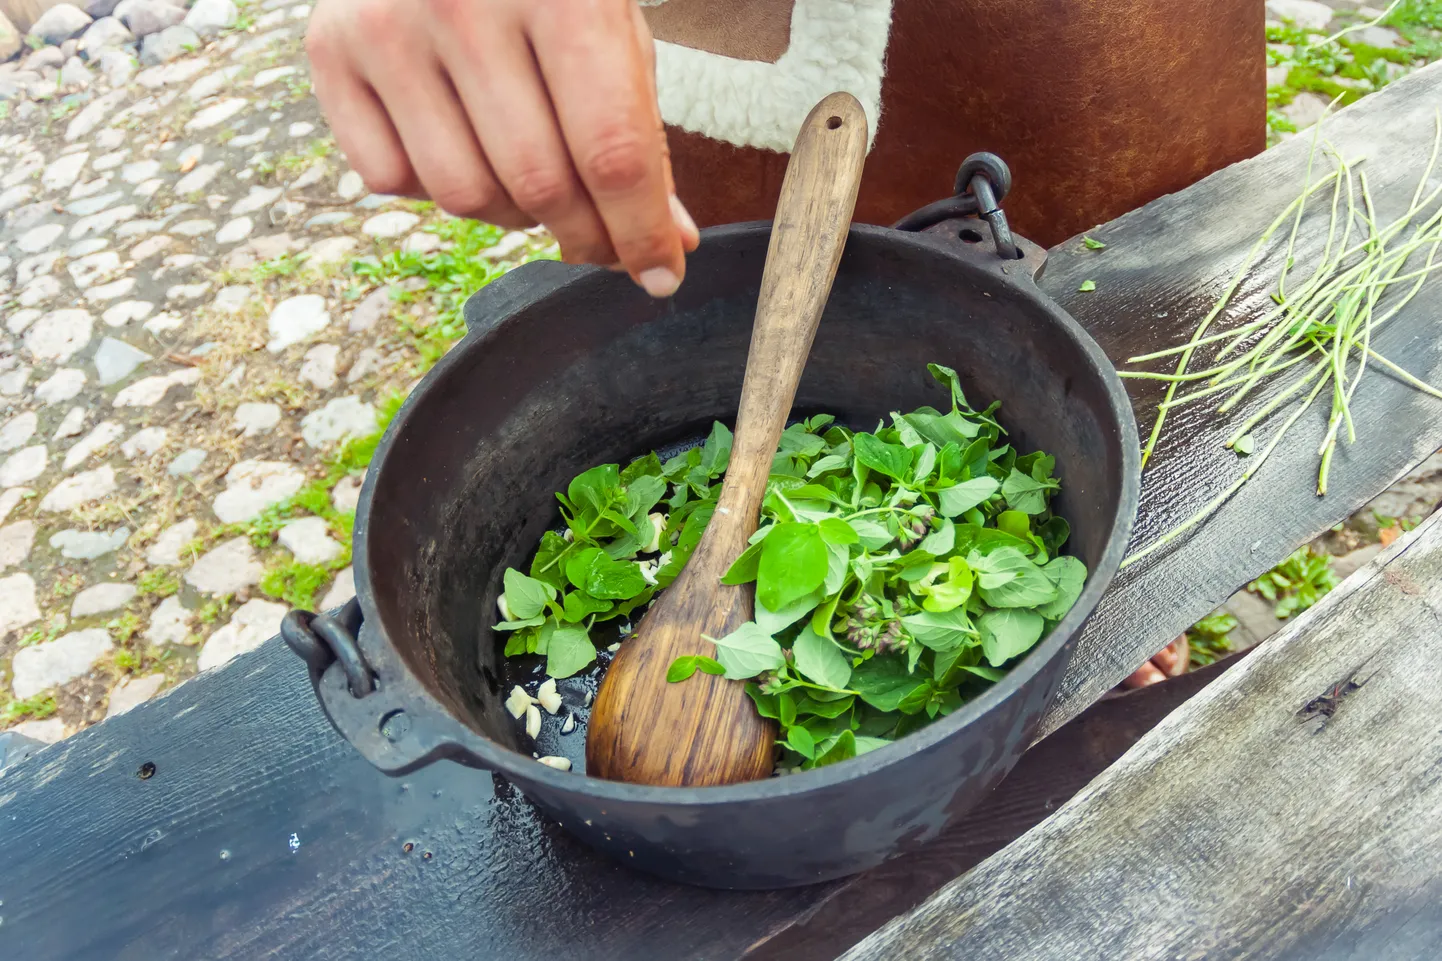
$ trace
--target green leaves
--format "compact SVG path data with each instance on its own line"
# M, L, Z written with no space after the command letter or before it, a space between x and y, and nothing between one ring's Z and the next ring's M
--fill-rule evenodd
M719 638L708 638L716 648L716 660L723 666L727 679L749 679L765 671L776 670L786 662L780 645L754 622L747 622L726 636Z
M680 656L674 660L668 669L666 677L668 682L675 683L686 680L699 670L705 673L719 676L725 674L725 668L718 662L708 657L697 655Z
M1090 250L1101 250L1106 248L1106 244L1089 236L1083 236L1082 242L1085 247Z
M573 675L591 664L595 660L596 650L585 630L577 627L565 627L552 631L547 642L547 657L546 672L550 677L563 678Z
M954 409L969 408L961 388L958 375L952 368L937 364L929 363L927 369L934 379L949 389Z
M509 568L505 571L503 580L506 605L514 620L523 620L535 617L544 611L548 602L552 601L556 596L556 590L552 585L525 575L514 569Z
M1059 620L1070 610L1082 591L1087 574L1086 566L1078 559L1068 556L1053 558L1043 569L1043 573L1057 587L1057 595L1053 600L1038 607L1037 613L1050 620Z
M603 549L589 548L572 557L566 564L566 575L571 584L595 598L626 600L641 594L647 588L647 582L635 563L613 560Z
M986 476L962 482L936 492L940 512L950 518L955 518L983 503L995 494L1001 486L996 479Z
M869 468L896 480L904 481L909 479L912 457L910 450L901 445L888 443L871 434L859 433L853 437L852 443L856 461Z
M905 664L890 658L874 658L867 664L872 666L866 672L857 672L850 682L851 686L865 703L878 710L885 712L896 711L902 700L919 687L925 687L924 682L919 682L917 677L907 672Z
M1030 515L1043 514L1047 508L1047 496L1057 486L1054 481L1040 481L1013 468L1002 485L1002 493L1009 507L1017 511Z
M946 652L978 640L978 631L964 611L953 609L946 612L935 612L925 611L904 617L900 620L914 640L935 651Z
M998 667L1014 657L1030 649L1040 637L1045 624L1044 618L1035 611L1019 610L998 610L986 612L979 618L978 625L981 635L983 653L990 664Z
M785 522L777 524L763 542L757 573L757 600L770 610L777 611L820 588L826 578L828 567L828 553L818 525L810 523Z
M1002 547L984 555L973 551L966 560L976 574L980 596L989 606L1003 608L1035 607L1054 601L1058 595L1057 584L1028 558L1013 548Z
M806 625L796 639L792 648L796 670L816 684L838 690L845 689L852 673L851 665L833 641L818 634L810 625Z
M1094 292L1097 288L1095 281L1089 279L1083 281L1078 288L1078 292Z

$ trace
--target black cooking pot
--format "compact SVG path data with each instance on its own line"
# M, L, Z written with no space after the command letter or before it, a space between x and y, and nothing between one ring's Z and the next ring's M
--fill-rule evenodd
M1087 333L1033 284L1045 252L1026 241L987 243L969 197L928 208L923 232L854 226L796 398L797 413L830 412L852 425L869 428L889 412L949 402L925 370L929 361L956 367L974 404L1002 401L1000 418L1017 448L1052 453L1063 487L1054 508L1072 524L1071 550L1088 565L1091 576L1073 610L1002 680L961 710L887 747L820 770L733 786L691 789L638 786L554 770L533 760L532 745L506 710L501 637L492 631L505 567L524 567L541 534L557 522L555 492L582 470L704 434L712 421L735 418L769 231L764 222L705 230L679 294L667 301L652 301L623 275L544 261L518 268L475 294L465 308L469 334L430 371L388 429L365 479L354 530L355 601L337 618L290 614L283 633L311 664L317 694L335 727L375 766L395 776L444 758L502 774L574 835L628 864L682 882L729 888L771 888L817 882L860 871L933 837L992 789L1025 750L1061 679L1075 636L1119 566L1137 503L1138 443L1127 397L1110 363Z

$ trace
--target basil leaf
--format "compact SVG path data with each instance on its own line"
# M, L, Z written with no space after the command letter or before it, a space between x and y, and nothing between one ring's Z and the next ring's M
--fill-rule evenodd
M504 655L508 657L527 653L528 643L534 635L529 631L522 631L511 634L504 649Z
M912 413L905 415L904 420L920 437L938 446L945 446L949 444L966 445L979 433L980 428L955 411L943 414L928 407L923 407Z
M990 606L1000 608L1032 608L1056 600L1059 592L1057 584L1043 572L1041 568L1014 549L1002 548L987 555L972 554L967 558L970 564L974 556L978 564L972 565L979 575L978 582L980 597Z
M949 389L954 408L961 408L970 409L960 385L958 375L954 369L938 364L928 364L927 368L929 372L936 381Z
M812 735L806 728L793 726L787 729L786 736L786 742L787 746L809 760L813 758L816 746Z
M717 675L724 675L724 669L719 663L708 657L697 655L689 655L676 658L668 669L666 681L674 683L686 680L698 670L708 674Z
M880 711L888 712L895 711L903 698L918 686L916 677L907 672L906 665L896 657L874 657L855 670L849 683L865 703Z
M746 548L736 559L721 579L721 584L732 585L740 585L756 580L761 552L761 541L756 541Z
M782 650L775 640L754 622L746 622L729 634L720 638L708 638L716 647L716 659L724 668L726 677L732 679L747 679L764 672L780 668L785 662Z
M879 550L892 543L897 538L883 524L868 518L852 518L846 522L858 536L861 546L869 551Z
M1000 667L1014 657L1030 649L1040 639L1045 623L1044 617L1034 611L1017 609L989 611L981 615L978 622L981 634L983 652L988 662L994 667Z
M1057 595L1055 599L1037 608L1037 613L1050 620L1060 620L1070 610L1082 591L1087 575L1087 568L1079 559L1069 556L1063 556L1052 559L1041 571L1057 587Z
M824 439L808 431L806 425L802 423L796 423L786 428L782 433L779 444L779 450L786 453L795 454L805 457L812 457L824 450L826 446Z
M577 627L557 628L551 632L547 647L547 657L546 672L550 677L561 678L569 677L583 669L595 660L596 651L586 631Z
M996 493L1000 486L993 477L980 477L936 491L940 512L947 517L953 518L983 503Z
M570 591L563 597L564 620L571 623L576 623L581 621L592 614L602 613L610 611L614 604L610 601L593 597L583 591Z
M839 454L830 454L815 461L806 472L807 478L813 478L830 471L846 468L850 463L850 457Z
M1024 539L1031 533L1029 516L1021 511L1013 510L1006 510L998 514L996 518L996 528L1019 538Z
M556 589L549 584L528 576L512 568L508 568L504 573L503 581L507 606L514 620L526 620L536 616L544 611L548 602L556 597Z
M851 676L852 670L848 659L831 639L823 637L807 625L797 637L792 647L796 670L814 683L837 690L845 689Z
M936 444L928 443L923 448L917 459L914 469L914 482L919 485L926 481L936 466L938 454Z
M822 538L830 545L848 546L860 540L859 534L851 525L837 517L828 517L827 519L820 521L818 525Z
M1015 510L1034 515L1044 513L1047 508L1047 493L1055 488L1055 482L1043 483L1013 468L1002 485L1002 492L1009 507Z
M906 447L896 444L890 444L870 433L857 433L853 439L853 449L857 462L869 468L899 481L909 480L911 465L911 453Z
M855 749L855 754L858 756L892 743L889 739L877 737L854 735Z
M819 701L808 695L797 704L796 709L798 715L809 714L826 718L834 718L846 713L853 707L855 700L855 695L846 695L832 701Z
M602 549L590 548L573 557L567 564L566 574L571 583L593 597L614 600L626 600L641 594L648 586L637 565L633 562L612 560Z
M778 696L779 723L783 727L788 727L796 723L797 705L789 691L782 691Z
M530 567L530 576L544 582L557 589L563 589L566 585L564 561L568 555L582 548L575 544L566 540L562 535L554 531L548 531L543 534L539 547Z
M580 514L589 518L597 518L620 497L620 480L617 464L607 464L595 467L579 475L570 482L566 495L574 509Z
M824 598L820 591L814 592L796 600L779 611L774 612L765 607L758 599L755 605L755 622L766 633L773 636L811 613Z
M927 680L916 686L901 699L897 706L897 710L904 714L909 715L917 714L927 705L935 691L933 685Z
M757 600L770 610L777 611L820 588L828 572L828 553L817 525L812 523L784 522L776 525L763 542L757 580Z
M920 542L916 549L929 553L935 557L943 557L954 549L955 541L955 526L952 520L946 518L939 529L930 533Z
M854 757L857 753L857 739L852 731L846 729L825 742L817 748L813 767L821 767Z
M900 618L902 625L917 642L935 651L946 652L975 641L978 633L963 609L958 608L945 612L935 612L925 611Z
M714 421L712 429L701 451L698 467L708 478L715 478L724 473L729 463L729 459L733 444L733 433L723 424Z
M518 620L501 621L495 624L492 629L499 631L514 631L529 627L537 626L543 623L546 619L544 615L539 614L530 618Z
M656 452L652 452L633 461L620 472L619 479L621 485L629 489L637 479L646 476L663 477L663 468Z
M746 693L756 705L757 713L762 717L770 719L779 719L780 715L779 708L779 696L775 694L762 694L758 684L748 682L745 686Z
M1062 547L1068 539L1070 534L1069 524L1062 517L1053 516L1037 527L1036 533L1041 539L1048 553L1054 557L1058 555Z
M827 573L823 582L822 595L827 596L835 594L843 589L850 567L850 555L848 550L845 546L829 545L827 549L828 553L828 566Z

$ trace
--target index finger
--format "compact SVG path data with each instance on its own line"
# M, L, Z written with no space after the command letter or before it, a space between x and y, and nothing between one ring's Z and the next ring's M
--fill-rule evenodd
M620 261L635 280L653 296L664 297L674 293L684 275L685 263L681 236L672 214L665 172L663 131L657 127L645 57L632 21L631 0L573 0L562 14L552 4L542 5L545 11L529 16L528 29L539 66L551 94L560 127L577 172L596 206Z

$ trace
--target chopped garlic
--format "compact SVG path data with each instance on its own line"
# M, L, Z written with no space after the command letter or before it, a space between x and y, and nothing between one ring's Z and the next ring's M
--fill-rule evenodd
M568 527L562 534L563 540L569 543L574 541L574 531Z
M607 651L613 653L619 650L620 642L617 642L612 644L607 647Z
M557 714L562 706L562 701L557 689L555 678L548 678L540 687L537 692L538 703L549 713L553 715Z
M557 770L564 771L570 771L572 766L571 761L567 758L559 756L546 756L538 759L540 763Z
M526 692L523 688L517 685L512 690L505 703L505 707L514 718L519 719L526 713L526 709L535 702Z
M576 728L576 719L574 714L569 714L562 725L560 732L563 735L571 733Z
M584 706L589 707L593 700L593 692L588 690L585 695L584 702Z
M643 578L650 586L657 586L657 573L658 567L654 561L637 561L636 564Z
M525 723L527 735L534 740L538 737L541 729L541 716L539 710L533 705L529 705L526 710L526 721Z
M672 552L668 550L662 553L657 560L658 568L664 567L670 563L672 556Z
M643 553L655 553L659 548L661 535L666 525L667 519L665 514L657 512L648 515L648 519L652 525L652 536L646 545L641 549Z
M500 618L503 622L512 620L511 612L507 604L506 598L504 592L497 597L497 607Z

